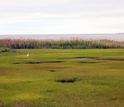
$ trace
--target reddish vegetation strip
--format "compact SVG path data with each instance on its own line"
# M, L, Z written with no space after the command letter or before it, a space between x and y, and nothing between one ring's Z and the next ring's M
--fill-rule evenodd
M106 58L94 57L75 57L75 59L88 59L101 60L107 60L120 61L124 61L124 58Z
M56 49L92 49L97 48L99 49L104 48L102 49L111 48L124 48L124 42L115 41L109 40L83 40L79 39L65 40L43 40L27 39L22 40L24 39L0 39L0 45L3 46L14 49L49 49L47 48Z

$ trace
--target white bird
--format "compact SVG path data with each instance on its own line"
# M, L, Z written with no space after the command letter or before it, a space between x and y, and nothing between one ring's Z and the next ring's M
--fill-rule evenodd
M29 57L29 53L27 53L27 57Z

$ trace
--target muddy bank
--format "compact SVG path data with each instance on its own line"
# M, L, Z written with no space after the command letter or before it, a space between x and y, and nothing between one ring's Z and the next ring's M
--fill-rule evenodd
M124 61L124 58L108 58L96 57L75 57L71 58L67 58L69 59L80 60L106 60L119 61Z
M31 61L29 62L25 62L23 63L17 62L13 64L43 64L56 63L62 63L64 61L40 61L36 62Z

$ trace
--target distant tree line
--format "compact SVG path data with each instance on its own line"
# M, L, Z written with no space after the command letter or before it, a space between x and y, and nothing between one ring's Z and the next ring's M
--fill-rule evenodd
M115 41L109 40L77 40L79 39L75 40L29 40L13 39L1 39L0 41L0 45L4 46L8 48L17 49L49 49L47 48L56 49L83 49L98 48L124 48L124 42Z

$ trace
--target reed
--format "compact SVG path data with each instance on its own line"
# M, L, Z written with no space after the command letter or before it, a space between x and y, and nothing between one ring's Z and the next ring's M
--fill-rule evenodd
M47 48L56 49L83 49L98 48L124 48L124 42L115 41L109 40L81 40L77 39L71 40L38 40L24 39L26 40L18 39L1 39L0 41L0 45L10 48L15 49L49 49Z

